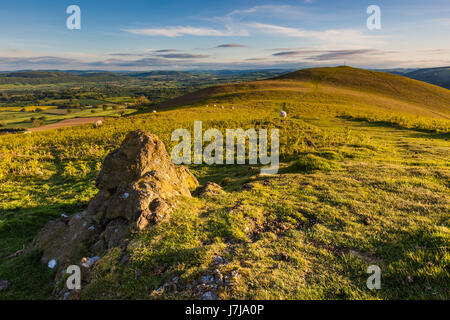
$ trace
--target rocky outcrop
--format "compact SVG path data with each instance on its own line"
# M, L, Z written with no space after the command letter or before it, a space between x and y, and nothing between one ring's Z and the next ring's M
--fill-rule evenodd
M204 186L200 187L196 190L195 191L195 195L200 197L205 196L212 196L219 195L224 193L224 191L221 186L213 182L208 181Z
M32 246L43 251L42 263L56 262L59 268L78 261L81 254L98 255L108 249L119 246L126 247L128 234L133 230L142 230L169 218L170 214L180 197L191 197L190 191L198 186L197 180L188 169L182 166L176 166L172 163L163 143L157 136L142 130L138 130L128 134L120 147L107 155L95 183L99 190L98 194L92 199L86 211L69 217L63 217L57 220L49 222L34 239Z
M103 220L110 221L120 217L135 225L136 229L142 229L153 223L157 223L164 219L170 211L169 207L175 198L180 196L191 197L190 190L198 185L196 178L184 167L174 165L161 140L154 135L140 130L128 134L120 148L112 152L106 157L95 184L100 190L96 197L91 201L87 210L87 215L101 215Z

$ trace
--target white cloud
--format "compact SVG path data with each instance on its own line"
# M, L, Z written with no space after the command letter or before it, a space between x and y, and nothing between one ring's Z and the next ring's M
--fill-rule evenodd
M256 23L248 23L247 25L248 27L256 29L264 33L284 36L293 37L312 37L316 34L315 33L311 31L306 31L299 29L293 28L274 25L260 23L254 22Z
M218 29L203 27L181 26L170 26L163 28L154 28L126 29L125 31L137 35L152 36L175 37L179 37L187 35L194 36L208 36L219 37L242 36L248 36L256 34L273 35L285 37L302 38L307 38L314 42L321 41L331 45L348 48L358 48L362 46L379 46L383 44L384 37L379 35L367 34L365 29L341 29L319 30L309 30L283 26L256 22L249 22L245 23L236 21L225 25L223 29Z
M352 48L364 46L381 46L384 42L384 37L371 34L365 34L365 30L361 29L333 29L321 31L311 30L307 30L268 24L254 22L246 24L249 28L253 28L256 32L287 37L302 38L308 38L312 40L318 40L323 42L330 46L336 46L348 48Z
M240 9L231 11L227 16L229 17L241 15L249 15L259 13L269 13L273 15L274 13L281 14L287 14L291 13L295 9L291 6L287 5L258 5L260 6L255 6L248 9Z
M176 26L178 27L155 28L133 29L127 29L124 31L134 34L139 35L156 36L175 37L179 37L184 35L201 36L217 36L221 37L226 36L246 36L249 34L246 32L241 30L237 30L231 27L227 26L225 30L219 30L211 28L198 27L184 26Z

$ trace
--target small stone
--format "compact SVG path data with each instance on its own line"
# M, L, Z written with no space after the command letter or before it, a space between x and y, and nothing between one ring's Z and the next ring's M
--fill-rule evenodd
M225 262L224 258L220 256L215 256L213 259L214 263L219 264L224 264Z
M410 275L408 275L405 280L406 283L409 284L413 283L414 281L413 277Z
M243 185L241 189L242 190L253 190L255 188L255 184L253 183L247 183Z
M53 259L49 261L48 264L48 268L53 269L57 266L57 261L54 259Z
M72 292L66 292L65 294L64 292L63 300L67 300L69 297L71 293Z
M124 193L123 195L123 199L127 199L129 197L129 193Z
M200 297L200 300L217 300L218 298L218 296L214 293L210 291L206 292Z
M91 266L101 258L97 256L95 256L93 257L88 259L87 263Z
M10 282L7 280L0 280L0 292L8 290L10 286Z
M67 215L63 213L62 215L61 213L61 217L64 218L68 218L68 215Z
M224 278L221 272L219 271L221 270L216 269L215 272L215 282L218 286L219 285L223 284L223 278Z
M158 275L162 273L167 269L168 265L166 264L165 264L161 266L156 268L154 271L154 275Z
M83 267L88 268L92 267L95 263L97 261L101 258L97 256L90 258L84 258L80 261L82 261L82 265Z
M200 280L200 283L205 284L210 284L214 283L215 280L213 276L209 275L204 275L206 276L202 276Z

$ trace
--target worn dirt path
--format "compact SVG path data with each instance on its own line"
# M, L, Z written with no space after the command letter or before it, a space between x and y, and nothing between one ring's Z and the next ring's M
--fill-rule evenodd
M85 124L94 123L99 120L104 120L104 117L87 117L85 118L77 118L67 119L54 123L34 128L30 128L26 131L35 132L44 131L53 129L57 129L63 127L67 127L81 125Z

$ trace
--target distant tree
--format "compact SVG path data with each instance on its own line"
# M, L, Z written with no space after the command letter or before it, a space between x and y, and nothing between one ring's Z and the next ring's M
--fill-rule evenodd
M35 119L32 123L32 127L38 127L42 125L42 122L41 121L36 119L36 121Z
M102 106L103 111L106 111L108 107L105 105Z
M70 114L74 111L70 108L68 109L67 110L67 114Z
M146 97L144 96L140 96L142 97L137 98L134 103L135 107L139 109L143 108L149 105L150 104L150 100Z

